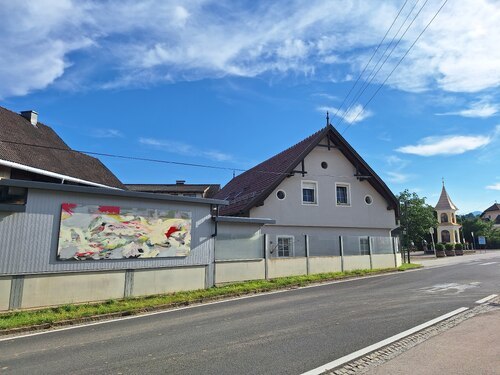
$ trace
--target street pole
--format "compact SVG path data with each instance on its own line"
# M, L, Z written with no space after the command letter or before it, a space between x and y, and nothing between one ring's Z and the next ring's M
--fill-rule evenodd
M437 258L436 250L434 240L434 228L432 227L428 229L430 230L429 231L431 235L432 244L435 256Z
M471 232L472 240L473 238L472 245L472 250L475 250L475 243L474 232Z

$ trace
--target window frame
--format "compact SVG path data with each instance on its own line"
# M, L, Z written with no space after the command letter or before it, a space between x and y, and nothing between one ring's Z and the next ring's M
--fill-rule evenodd
M302 180L301 183L301 192L300 190L301 196L301 201L302 205L307 206L317 206L319 205L318 188L318 183L317 181L307 180ZM304 201L304 185L306 184L310 184L314 185L314 202L308 202Z
M336 206L341 207L351 207L351 203L352 199L351 194L351 183L338 182L336 183L335 184L335 202ZM347 191L347 203L339 203L338 201L337 188L340 187L345 187Z
M295 237L292 235L277 235L276 238L276 257L279 258L291 258L295 257L295 246L294 248ZM280 251L279 247L279 243L280 239L286 239L291 241L289 244L290 248L288 249L289 255L287 256L280 256L279 253Z

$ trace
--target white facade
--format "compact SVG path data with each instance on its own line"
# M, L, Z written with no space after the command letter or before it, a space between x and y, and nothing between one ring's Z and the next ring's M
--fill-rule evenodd
M261 231L269 236L270 247L278 245L279 238L283 236L292 236L295 244L293 251L295 256L299 256L305 245L301 242L306 234L316 238L330 239L338 244L338 236L377 236L390 237L392 229L397 227L394 209L386 209L390 205L383 196L378 193L368 180L360 181L355 177L356 169L338 149L316 146L304 159L304 166L307 174L296 173L292 176L284 179L276 189L265 199L264 204L250 209L250 217L271 217L276 220L276 225L265 225ZM295 169L301 170L301 163ZM312 188L314 197L310 197Z

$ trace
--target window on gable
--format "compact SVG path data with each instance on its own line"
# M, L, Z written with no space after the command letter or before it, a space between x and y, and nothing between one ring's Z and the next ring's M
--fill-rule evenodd
M293 256L293 242L294 238L291 236L278 236L277 239L277 256L280 257L288 257Z
M337 205L342 205L349 206L350 204L350 197L349 184L336 184L336 201Z
M313 205L317 204L317 183L315 182L309 182L303 181L302 184L302 203L305 204L313 204Z

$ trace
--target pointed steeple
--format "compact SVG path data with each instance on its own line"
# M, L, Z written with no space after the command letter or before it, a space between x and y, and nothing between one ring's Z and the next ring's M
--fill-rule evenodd
M445 211L450 210L457 211L458 209L451 200L445 188L444 183L444 178L443 181L443 185L441 194L439 199L435 207L435 209L441 211Z

